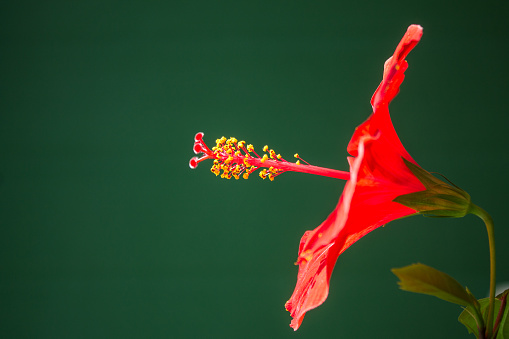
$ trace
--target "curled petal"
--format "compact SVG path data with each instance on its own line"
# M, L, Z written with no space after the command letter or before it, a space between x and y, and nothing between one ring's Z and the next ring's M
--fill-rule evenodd
M423 30L421 26L417 25L410 25L397 47L392 57L387 60L384 65L384 69L383 80L375 92L370 102L375 110L378 105L387 104L398 94L400 86L404 79L404 73L408 66L408 65L405 59L409 52L415 47L422 37Z

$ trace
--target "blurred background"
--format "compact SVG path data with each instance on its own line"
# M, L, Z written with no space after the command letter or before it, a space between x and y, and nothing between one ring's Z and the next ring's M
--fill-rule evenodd
M469 2L459 6L438 2L375 2L371 3L282 1L235 2L181 1L19 1L0 4L0 337L8 338L290 338L342 337L347 338L467 338L467 330L456 320L462 308L435 298L400 291L390 269L420 262L449 273L480 298L488 295L489 257L486 230L481 220L471 215L461 219L405 218L369 234L341 255L331 281L330 297L322 306L308 313L296 334L288 325L291 319L284 306L296 283L298 242L305 231L319 225L335 207L345 182L311 175L287 173L270 182L254 176L249 180L230 181L213 176L206 163L191 171L188 166L195 133L202 130L209 145L220 136L234 136L260 148L267 144L289 159L296 152L314 165L348 170L346 146L355 128L371 114L370 98L381 80L383 65L411 23L423 25L425 36L410 55L406 79L391 107L392 120L406 148L425 169L442 173L471 194L474 202L489 211L495 220L498 249L498 282L509 281L506 214L508 153L507 146L508 40L508 2Z

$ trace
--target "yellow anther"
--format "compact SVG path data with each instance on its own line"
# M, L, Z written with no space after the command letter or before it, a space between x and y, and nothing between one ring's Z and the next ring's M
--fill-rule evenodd
M277 154L277 159L281 159L283 157L279 154Z
M249 174L248 173L244 173L243 176L244 179L248 179L249 178Z
M264 163L268 158L269 157L265 154L264 154L260 161L262 163Z
M245 144L245 141L239 141L237 145L239 148L243 148Z
M254 148L252 144L248 144L247 147L248 152L253 152L254 150Z
M271 182L272 181L274 180L274 175L273 174L269 174L268 176Z
M274 150L272 148L269 152L271 158L274 159L276 155Z
M243 161L245 166L248 167L250 166L249 160L248 162L249 156L248 158L247 154Z
M261 171L260 170L259 176L263 179L265 179L267 175L267 171L265 169Z
M301 259L305 261L305 262L309 262L313 257L312 251L311 250L307 250L300 254L299 259Z
M263 147L263 151L266 152L267 152L268 148L268 145L266 145Z
M233 154L236 156L240 156L241 154L241 152L239 151L237 151Z
M301 164L299 160L297 160L296 165L300 165Z
M230 172L229 174L229 171L223 170L223 173L221 174L221 178L231 179L232 176Z
M295 153L294 156L295 158L299 158L299 154L297 153Z
M239 175L237 174L233 174L233 176L237 181L239 179Z
M230 156L223 162L226 164L230 163L233 159L234 158Z
M216 158L213 162L214 165L217 165L219 162Z

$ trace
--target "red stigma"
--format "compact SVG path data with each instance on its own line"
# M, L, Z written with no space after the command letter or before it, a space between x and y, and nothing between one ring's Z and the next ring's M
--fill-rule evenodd
M198 132L195 136L195 142L201 141L204 135L204 133L202 132Z
M194 158L191 158L189 162L189 166L191 169L195 169L197 167L198 163L198 158L196 157L192 157Z

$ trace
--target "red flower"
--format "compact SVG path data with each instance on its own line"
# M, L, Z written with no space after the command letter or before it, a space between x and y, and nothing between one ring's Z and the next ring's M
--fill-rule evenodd
M285 306L293 318L290 326L297 331L306 312L322 304L328 296L329 281L338 256L363 236L377 228L393 220L413 214L418 211L392 201L399 196L426 190L426 188L405 163L404 159L417 165L401 144L392 124L388 108L389 103L397 94L404 77L404 73L408 66L405 58L410 51L419 41L422 35L422 26L411 25L397 47L395 54L385 62L383 79L373 96L371 102L374 111L370 118L357 128L348 146L350 170L350 177L346 184L342 195L336 208L322 224L312 231L305 232L300 243L298 260L299 272L295 290Z
M284 172L291 171L307 173L347 180L344 190L335 209L323 223L314 230L305 232L300 242L298 259L299 271L295 290L285 306L293 318L290 326L297 331L306 312L322 304L328 295L330 277L338 257L350 246L369 232L393 220L418 213L446 217L462 217L470 210L470 196L456 186L446 184L418 166L401 144L392 124L388 108L390 102L398 93L408 65L405 58L422 37L422 27L411 24L392 56L385 62L382 81L371 99L373 114L356 129L348 146L350 173L311 165L295 154L299 160L295 163L289 162L267 146L263 147L263 157L254 151L254 147L232 137L228 139L224 137L216 140L216 146L210 149L203 140L203 132L196 135L193 150L202 157L193 157L188 164L195 169L201 161L213 159L212 172L224 178L246 179L255 171L261 168L258 176L272 180Z

